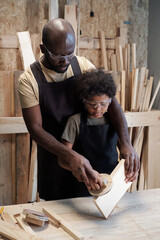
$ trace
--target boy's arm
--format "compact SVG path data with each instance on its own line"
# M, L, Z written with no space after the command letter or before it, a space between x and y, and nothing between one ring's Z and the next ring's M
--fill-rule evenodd
M123 112L121 107L115 97L114 99L113 97L112 102L108 109L108 114L109 112L110 119L118 135L119 139L119 144L120 156L125 159L125 170L126 180L129 181L134 181L136 178L137 177L140 166L139 158L136 152L132 146L130 140L128 132L128 128L124 113Z

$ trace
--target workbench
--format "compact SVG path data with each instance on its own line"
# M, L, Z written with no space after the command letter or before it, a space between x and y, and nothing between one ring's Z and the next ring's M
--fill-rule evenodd
M114 210L108 219L104 219L93 202L92 197L80 198L52 201L38 202L26 204L5 206L4 209L12 215L21 213L24 208L33 209L37 211L41 211L43 207L48 207L57 214L76 230L84 235L84 239L107 240L121 240L121 239L125 240L132 239L136 240L143 239L148 240L146 239L159 240L160 238L160 188L157 189L147 190L132 192L133 193L127 192L119 202ZM50 224L46 223L43 227L35 226L32 225L32 228L38 237L41 237L46 240L63 239L74 239L61 228L58 228Z

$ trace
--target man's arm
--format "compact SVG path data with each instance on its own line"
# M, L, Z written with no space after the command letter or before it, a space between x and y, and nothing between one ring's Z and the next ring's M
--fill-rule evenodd
M71 171L76 178L80 181L85 183L87 187L90 187L89 179L87 178L91 178L93 181L97 182L97 174L92 168L88 160L81 155L70 149L58 141L50 134L43 129L42 124L42 118L39 104L35 106L29 108L23 109L22 110L24 119L29 132L31 136L37 143L50 152L58 156L58 162L60 166L66 169Z
M131 144L128 132L127 122L126 121L125 116L123 112L121 107L115 97L114 99L113 97L111 105L109 106L108 111L110 118L111 121L118 135L119 139L120 152L121 158L124 158L125 160L125 169L126 181L134 181L138 175L138 173L140 166L139 158L137 154Z

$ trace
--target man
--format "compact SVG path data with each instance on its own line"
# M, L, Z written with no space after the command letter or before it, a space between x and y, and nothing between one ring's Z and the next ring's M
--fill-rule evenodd
M75 93L75 76L85 71L94 67L89 61L82 57L75 57L75 35L72 27L67 21L57 18L49 22L44 26L42 39L41 50L44 55L39 61L32 64L29 69L22 74L19 80L19 92L23 115L26 125L31 136L38 144L38 190L40 198L48 200L76 197L72 190L72 184L73 174L79 182L84 182L89 189L90 187L90 182L94 181L97 188L101 187L98 173L93 170L88 160L79 154L60 143L60 139L67 119L69 116L81 111L82 107ZM116 130L120 140L120 152L122 157L125 158L126 181L133 181L137 176L139 168L139 160L129 140L127 125L124 115L115 97L108 110L112 123Z

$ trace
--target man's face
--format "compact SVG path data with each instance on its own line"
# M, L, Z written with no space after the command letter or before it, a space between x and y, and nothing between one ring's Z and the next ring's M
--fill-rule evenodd
M70 64L71 60L74 55L75 43L74 39L62 39L62 41L57 42L59 43L54 43L54 41L53 40L49 46L46 46L43 44L45 59L46 66L50 69L53 70L58 73L64 73L68 68Z

